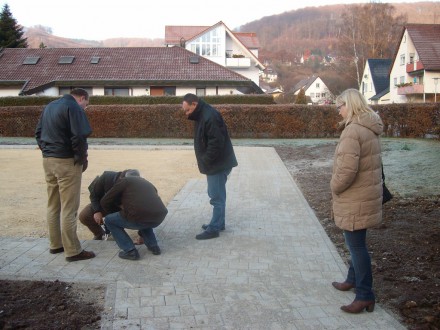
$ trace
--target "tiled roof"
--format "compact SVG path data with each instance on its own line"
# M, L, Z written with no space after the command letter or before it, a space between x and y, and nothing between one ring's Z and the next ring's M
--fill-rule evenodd
M389 72L392 61L391 59L369 59L367 60L370 70L372 79L375 89L377 95L387 88L389 88Z
M431 71L435 71L440 70L440 24L408 24L406 28L411 39L416 49L420 59L424 66L425 70Z
M90 48L22 49L3 49L0 53L0 84L11 84L11 82L25 82L23 93L31 94L60 82L74 82L87 86L87 82L99 85L120 83L138 85L150 82L154 83L199 82L212 82L212 84L245 86L253 84L251 80L235 72L180 47L152 47L130 48ZM61 56L74 56L72 64L58 64ZM26 65L22 63L29 57L39 57L38 63ZM192 58L198 58L198 64L189 63ZM91 63L93 57L99 58L98 64Z
M237 32L233 32L233 33L240 41L240 42L248 48L251 49L256 49L260 48L259 40L258 39L256 33L249 33Z

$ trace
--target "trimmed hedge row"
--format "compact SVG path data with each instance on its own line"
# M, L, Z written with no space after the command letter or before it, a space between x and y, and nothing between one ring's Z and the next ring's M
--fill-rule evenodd
M135 105L174 104L182 104L182 96L90 96L90 104L97 105L126 105L130 104ZM205 101L211 104L275 104L273 97L270 95L265 94L257 95L251 94L253 95L215 95L202 97ZM59 96L55 97L45 96L32 96L30 97L0 97L0 107L21 106L26 106L45 105L54 100L59 98Z
M281 105L242 105L220 104L215 107L222 113L232 138L311 138L334 137L339 135L338 123L341 119L333 106ZM186 119L180 105L161 104L159 105L92 105L87 108L86 112L93 129L92 137L99 138L192 138L192 122ZM383 106L372 107L380 113L385 125L385 136L416 137L424 137L428 134L439 135L440 131L440 104L395 104ZM0 107L0 136L9 137L32 137L43 106L19 106L15 107Z

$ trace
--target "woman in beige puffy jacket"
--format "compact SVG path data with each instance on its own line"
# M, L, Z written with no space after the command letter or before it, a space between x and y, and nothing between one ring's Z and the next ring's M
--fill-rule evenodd
M382 218L382 189L380 136L383 130L383 124L380 118L368 105L358 90L348 89L335 99L337 108L343 119L340 124L345 126L342 132L335 152L332 178L330 182L333 202L333 214L336 225L343 230L346 244L350 252L351 260L346 280L342 282L333 282L332 285L338 290L347 291L355 287L356 295L354 301L349 305L340 307L344 311L350 313L359 313L366 309L369 313L374 310L375 298L372 288L372 277L371 260L367 249L366 240L367 229L380 223Z

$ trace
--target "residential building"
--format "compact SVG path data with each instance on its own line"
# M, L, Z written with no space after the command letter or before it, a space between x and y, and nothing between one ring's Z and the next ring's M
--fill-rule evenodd
M334 97L326 85L320 77L316 76L313 76L308 78L304 79L299 82L294 86L293 91L294 95L298 95L299 91L303 88L306 96L310 97L312 104L329 104L333 102Z
M278 76L277 71L272 67L268 66L262 71L261 78L263 80L269 83L276 82L278 78Z
M250 79L196 54L179 47L145 47L139 48L130 47L126 48L46 48L42 49L8 48L0 50L0 96L37 95L43 95L54 96L66 94L73 88L80 87L85 88L92 95L112 95L135 96L150 95L154 96L167 95L183 95L189 92L202 96L211 95L262 93L261 89Z
M368 59L366 62L362 78L361 84L359 90L366 99L369 104L381 104L389 102L389 73L392 60L390 59Z
M440 101L436 94L440 92L440 24L409 24L403 28L403 31L399 40L399 45L395 54L391 68L390 75L390 102L395 103L428 102Z
M167 47L178 46L182 47L198 55L208 59L252 80L258 86L260 73L265 68L258 58L259 42L255 33L235 32L232 31L221 21L212 26L165 26L165 44Z

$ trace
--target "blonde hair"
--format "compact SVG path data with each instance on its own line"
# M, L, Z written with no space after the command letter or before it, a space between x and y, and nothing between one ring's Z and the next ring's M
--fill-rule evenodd
M374 111L367 103L363 96L358 90L354 89L347 89L339 95L336 99L336 103L339 107L339 105L345 105L347 109L347 117L338 124L347 126L346 125L352 121L353 116L359 116L363 113L370 113L371 115L375 115Z

